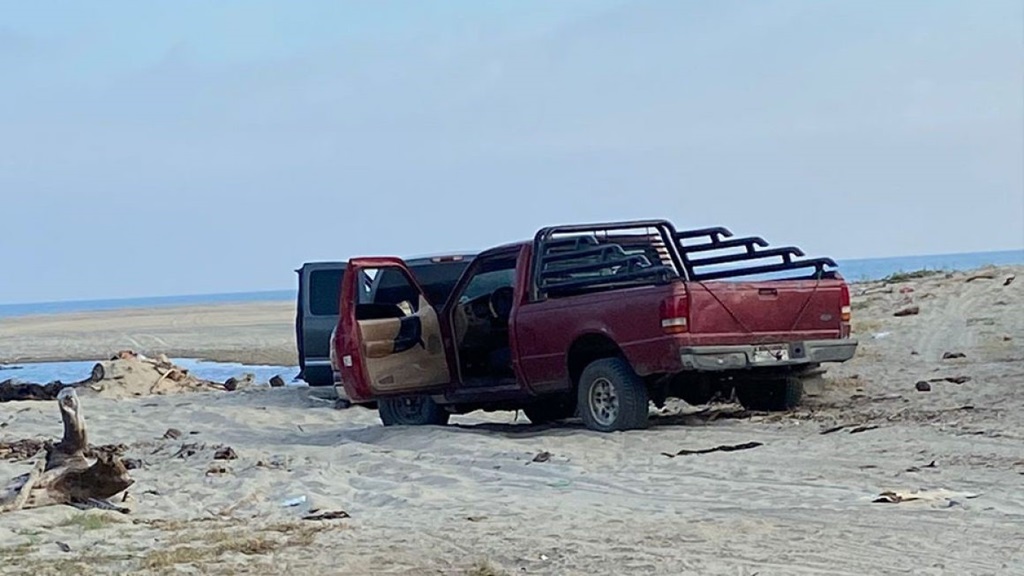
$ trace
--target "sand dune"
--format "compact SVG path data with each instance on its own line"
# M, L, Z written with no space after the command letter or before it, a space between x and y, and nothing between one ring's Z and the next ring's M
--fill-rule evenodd
M811 386L804 406L788 414L745 414L732 405L693 407L678 403L655 415L649 430L611 434L593 433L574 423L557 427L533 427L512 413L459 415L445 428L382 428L375 412L359 408L338 411L303 388L218 391L124 399L90 397L82 401L93 444L124 443L144 463L129 494L130 515L56 507L0 515L0 573L236 573L291 574L306 568L332 574L1024 574L1024 418L1024 268L985 271L990 278L967 281L971 274L925 278L888 286L875 284L855 286L855 329L863 344L859 356ZM59 435L60 421L52 402L0 403L0 440ZM665 453L752 442L763 444L747 450L669 457ZM29 470L30 461L0 461L0 482ZM920 498L895 504L872 501L885 491L916 492ZM317 521L301 519L313 509L347 511L351 518ZM212 456L219 445L231 446L239 458L220 462ZM894 318L893 313L913 304L920 314ZM161 438L169 427L184 432L177 440ZM307 499L292 508L281 504L299 496ZM915 390L918 381L929 381L930 392ZM547 461L532 461L541 452L551 453ZM943 360L947 351L966 355ZM1004 287L1010 273L1019 279Z

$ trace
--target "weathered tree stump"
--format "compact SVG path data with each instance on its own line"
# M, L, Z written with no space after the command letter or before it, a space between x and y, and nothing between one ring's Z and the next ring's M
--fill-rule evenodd
M0 512L5 512L58 504L72 505L80 508L97 507L128 512L109 503L107 499L125 490L134 483L125 466L117 454L104 451L96 453L96 461L90 464L86 456L88 448L85 422L75 388L63 388L56 397L65 429L62 438L58 443L47 442L44 446L45 457L40 459L31 472L13 479L0 493Z

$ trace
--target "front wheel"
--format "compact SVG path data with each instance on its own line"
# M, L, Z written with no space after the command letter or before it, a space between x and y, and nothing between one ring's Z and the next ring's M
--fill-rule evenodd
M450 413L437 404L431 397L423 395L387 398L378 401L378 413L384 426L406 425L411 426L434 425L446 425L450 417Z
M578 407L579 413L586 427L593 430L604 432L645 428L648 422L649 398L647 389L643 381L625 360L620 358L604 358L593 362L584 369L578 384Z

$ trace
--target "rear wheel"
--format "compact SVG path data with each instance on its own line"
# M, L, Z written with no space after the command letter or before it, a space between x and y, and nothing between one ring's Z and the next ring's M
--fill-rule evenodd
M803 395L803 382L799 377L792 376L774 380L746 382L737 385L735 389L737 398L744 407L751 410L772 411L784 411L792 409L799 405Z
M620 358L604 358L593 362L584 369L578 384L578 406L580 415L586 427L590 429L605 432L645 428L648 422L649 398L647 389L643 381L625 360Z
M443 425L447 424L451 414L445 410L430 397L425 395L418 395L394 398L388 398L378 401L378 410L380 418L384 426L405 425L413 426L428 425Z

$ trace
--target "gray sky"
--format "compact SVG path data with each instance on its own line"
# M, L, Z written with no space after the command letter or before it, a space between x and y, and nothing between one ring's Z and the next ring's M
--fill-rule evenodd
M101 2L49 4L0 0L0 215L0 303L290 288L295 267L308 260L481 248L529 236L546 224L641 217L667 217L681 227L717 225L840 258L1024 248L1024 9L1020 0L748 1L621 0L290 2Z

